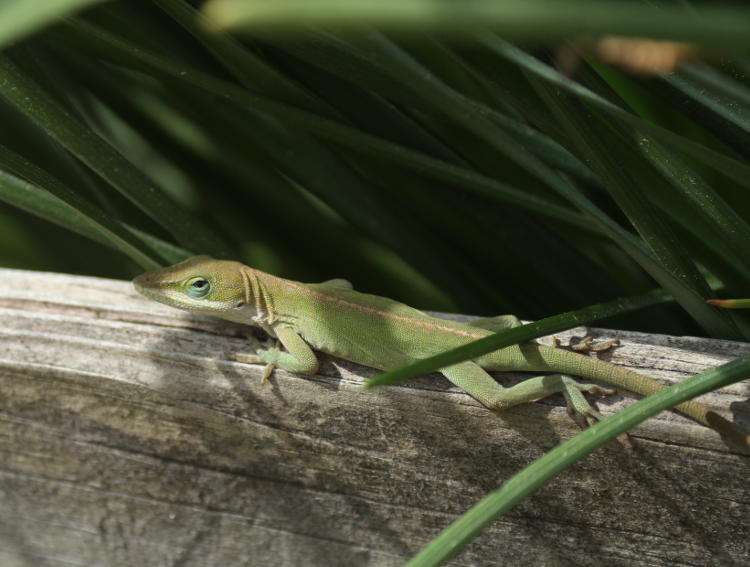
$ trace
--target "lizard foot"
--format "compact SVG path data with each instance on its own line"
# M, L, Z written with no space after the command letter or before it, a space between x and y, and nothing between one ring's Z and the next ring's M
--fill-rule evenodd
M580 427L584 428L592 426L603 419L602 415L598 411L593 408L583 394L585 392L599 397L613 395L617 392L613 389L603 388L594 384L582 384L566 377L562 378L566 378L562 392L567 404L567 412ZM634 447L630 438L627 433L617 436L618 442L629 452L633 451Z
M587 336L578 343L570 346L572 350L578 352L602 352L611 349L612 347L620 345L620 342L617 338L599 343L594 343L592 336Z
M593 408L583 394L585 392L600 397L616 394L616 390L612 389L603 388L597 385L588 383L583 384L575 381L574 379L563 376L563 385L561 390L566 401L568 414L582 427L588 427L601 420L602 418L601 414Z
M262 384L267 384L277 366L275 362L278 358L280 351L276 346L269 348L260 348L254 353L233 353L229 358L235 361L247 364L263 364L265 365L261 379Z
M266 385L269 381L271 376L276 368L276 364L272 363L269 363L265 366L261 380L261 384Z

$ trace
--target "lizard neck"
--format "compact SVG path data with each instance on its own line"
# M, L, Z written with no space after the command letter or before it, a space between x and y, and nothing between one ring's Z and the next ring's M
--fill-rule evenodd
M263 327L271 326L279 320L280 314L277 308L277 299L282 291L286 280L249 267L244 265L241 269L245 299L245 315L247 323Z

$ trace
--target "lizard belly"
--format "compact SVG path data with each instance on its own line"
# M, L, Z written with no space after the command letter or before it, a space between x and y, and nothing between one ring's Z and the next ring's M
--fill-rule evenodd
M422 359L466 343L469 339L452 335L444 336L440 333L399 325L385 325L379 320L370 325L339 325L336 333L317 325L312 329L299 329L300 335L316 350L356 363L384 370L390 369Z

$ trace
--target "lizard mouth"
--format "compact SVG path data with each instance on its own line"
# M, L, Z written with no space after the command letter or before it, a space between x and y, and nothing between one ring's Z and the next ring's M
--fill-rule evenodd
M153 291L149 286L145 285L141 282L134 280L133 285L136 291L140 294L148 298L157 300L159 299Z
M149 273L145 273L138 276L132 280L133 285L137 292L149 298L159 301L160 297L159 291L165 289L164 282L159 281L155 278L151 277Z
M155 270L141 274L133 279L132 282L137 291L145 294L151 291L164 289L178 283L174 278L165 278L164 274L160 273L165 269Z
M147 295L147 288L144 286L139 282L134 280L133 283L135 290L139 293L143 295Z

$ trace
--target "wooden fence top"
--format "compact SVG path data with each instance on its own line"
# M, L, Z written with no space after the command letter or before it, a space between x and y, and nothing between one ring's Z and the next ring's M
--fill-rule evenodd
M128 282L66 275L0 269L0 534L0 566L34 565L179 566L400 566L465 510L516 472L578 430L556 397L493 414L437 374L371 393L359 388L373 370L324 356L319 376L302 377L277 370L269 385L260 385L260 368L229 361L229 354L247 350L244 327L184 313L140 298ZM496 522L466 550L453 559L450 565L750 565L750 457L732 453L716 433L668 411L634 429L635 455L616 444L595 452ZM624 345L600 356L669 383L750 353L750 345L735 342L580 328L558 335L566 345L572 337L620 338ZM745 428L750 428L750 382L746 381L700 399ZM635 399L626 393L597 403L606 416ZM507 384L523 375L503 373L498 378Z

